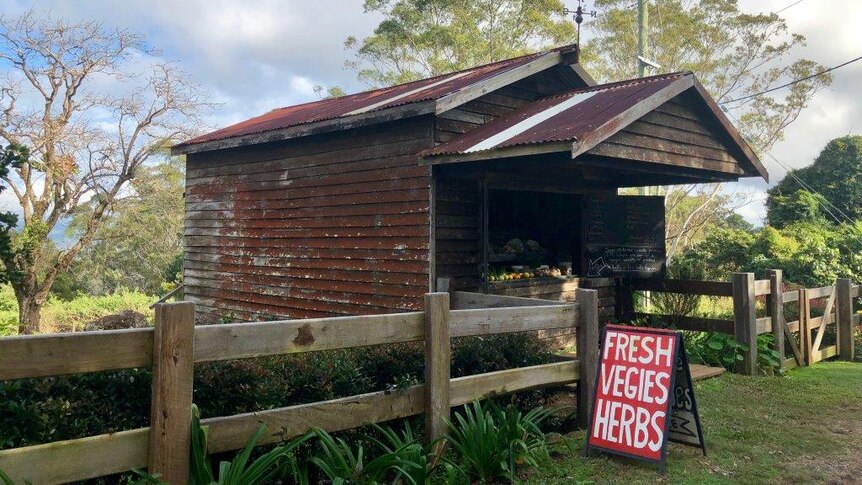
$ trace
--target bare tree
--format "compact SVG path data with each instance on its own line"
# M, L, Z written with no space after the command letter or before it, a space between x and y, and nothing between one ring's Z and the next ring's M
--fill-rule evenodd
M209 106L204 93L173 64L160 62L141 36L124 30L110 30L95 22L69 22L29 12L15 18L0 17L0 59L9 67L0 83L0 136L7 144L30 147L30 157L4 179L20 203L23 225L14 236L9 250L2 252L3 269L17 296L21 334L40 331L40 312L58 275L68 267L82 248L89 244L102 218L142 165L165 151L165 147L202 126L198 114ZM64 217L86 210L85 222L76 239L59 252L46 250L48 235Z
M703 239L708 229L726 218L740 208L751 202L750 194L728 193L724 184L713 184L705 185L695 184L675 187L664 187L660 189L664 193L666 200L666 240L669 245L667 253L668 261L672 260L681 250Z

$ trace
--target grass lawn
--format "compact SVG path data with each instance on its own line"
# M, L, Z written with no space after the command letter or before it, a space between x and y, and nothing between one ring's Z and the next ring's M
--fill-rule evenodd
M779 378L756 378L727 374L695 384L695 388L707 445L708 457L703 457L700 450L671 443L668 448L667 473L663 478L658 475L654 466L631 460L597 454L590 458L583 458L584 431L566 436L578 454L572 457L567 450L528 475L527 484L609 483L630 484L647 483L687 483L691 484L722 483L862 483L862 363L826 362L809 367L791 370L787 376Z

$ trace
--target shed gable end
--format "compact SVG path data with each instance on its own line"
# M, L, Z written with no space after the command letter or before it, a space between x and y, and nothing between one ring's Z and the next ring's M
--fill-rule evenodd
M733 147L724 138L719 126L705 113L697 108L689 96L683 93L647 113L585 153L593 155L679 166L725 173L739 176L758 175L755 167L745 165L734 151Z

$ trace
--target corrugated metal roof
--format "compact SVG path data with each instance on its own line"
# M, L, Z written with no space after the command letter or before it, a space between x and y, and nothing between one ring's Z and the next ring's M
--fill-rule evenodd
M525 145L569 141L576 141L632 107L684 76L694 76L690 73L675 73L595 86L545 98L524 106L516 111L473 130L453 140L425 152L423 156L467 154Z
M572 48L572 46L563 46L547 52L540 52L497 62L465 70L380 89L277 109L265 114L212 132L192 139L177 146L179 147L275 130L367 112L385 109L417 102L439 99L473 84L487 79L528 63L550 52L561 51Z

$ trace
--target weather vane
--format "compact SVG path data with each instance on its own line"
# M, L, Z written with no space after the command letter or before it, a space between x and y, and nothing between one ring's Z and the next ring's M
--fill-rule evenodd
M594 10L589 11L585 11L583 6L584 0L578 0L578 6L575 10L571 10L567 8L564 8L563 13L565 15L573 14L573 19L577 25L577 41L580 46L580 30L581 24L584 19L584 15L595 18L597 16L597 12Z

